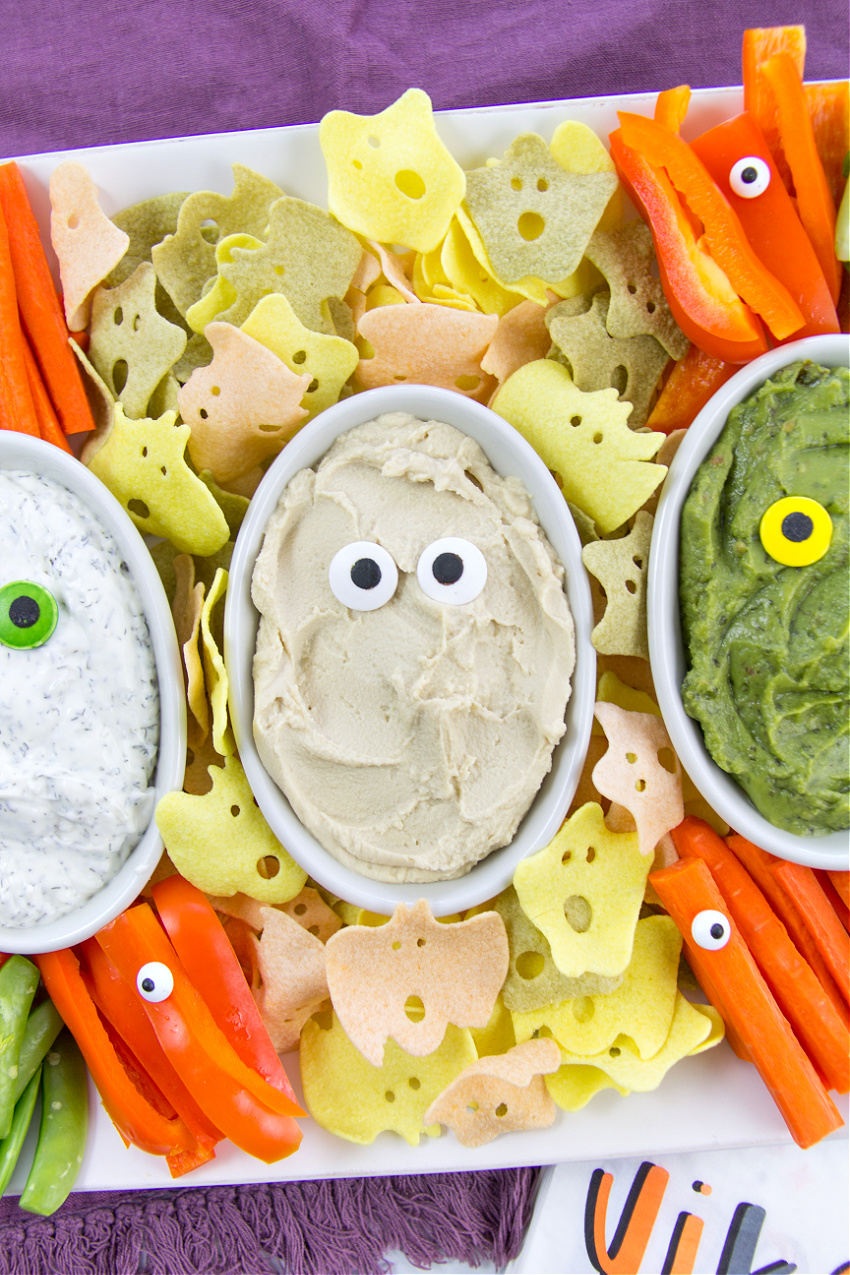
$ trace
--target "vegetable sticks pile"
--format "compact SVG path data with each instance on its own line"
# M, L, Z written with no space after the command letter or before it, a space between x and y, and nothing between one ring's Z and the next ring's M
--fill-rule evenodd
M94 423L77 361L72 350L64 315L20 170L13 161L0 166L0 332L0 427L38 437L71 452L66 436L92 430Z

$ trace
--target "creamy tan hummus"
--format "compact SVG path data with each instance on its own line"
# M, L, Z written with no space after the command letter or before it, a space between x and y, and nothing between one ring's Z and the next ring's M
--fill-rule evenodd
M393 412L340 436L315 470L303 469L289 483L267 527L253 577L253 600L262 614L254 662L256 743L265 766L316 840L347 867L377 880L422 882L460 877L488 853L510 841L551 766L551 751L562 736L575 654L574 627L563 585L564 573L536 520L530 498L519 480L497 476L476 442L448 425ZM398 584L390 600L375 610L355 611L338 600L329 583L329 565L340 548L358 541L375 542L390 554L398 570ZM486 562L486 584L475 599L455 606L428 596L417 579L417 563L430 544L446 537L460 537L480 549Z

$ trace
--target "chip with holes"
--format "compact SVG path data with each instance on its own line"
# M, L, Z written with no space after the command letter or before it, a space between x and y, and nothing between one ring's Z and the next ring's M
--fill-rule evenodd
M684 817L681 770L662 718L654 713L630 712L613 703L596 702L595 713L605 732L610 747L594 768L593 780L601 794L627 809L635 821L641 853L651 859L656 846L663 836L679 825Z
M314 1013L330 1006L325 969L325 949L321 941L283 911L273 907L260 907L259 912L261 927L259 938L252 934L251 941L255 949L260 985L254 994L262 1019L278 1053L286 1053L297 1048L303 1026Z
M440 1136L439 1124L426 1125L424 1115L429 1106L461 1071L476 1060L476 1051L469 1031L449 1025L438 1048L425 1057L411 1057L392 1041L388 1041L382 1066L371 1065L351 1042L335 1014L319 1015L306 1023L301 1033L300 1066L306 1107L320 1126L346 1140L363 1145L371 1144L381 1131L395 1131L411 1145L417 1146L423 1133L432 1137Z
M590 973L577 978L568 978L555 966L548 939L530 920L520 905L515 889L511 886L495 899L492 906L503 919L508 937L510 956L509 969L501 995L511 1012L527 1012L579 996L591 996L612 991L621 983L623 975L604 977Z
M244 893L265 903L284 903L300 892L306 881L306 873L292 859L274 835L255 802L242 766L234 753L225 758L223 767L210 766L211 789L202 796L172 791L161 798L156 809L156 821L169 855L180 873L205 893L218 896Z
M311 330L334 334L335 328L327 303L329 298L344 299L364 251L357 237L317 205L284 195L269 207L267 234L263 240L241 231L222 240L215 249L217 276L211 288L186 313L187 322L197 331L203 331L208 323L216 319L241 326L261 297L280 292L287 297L300 321Z
M548 1091L559 1108L573 1113L583 1108L597 1092L607 1089L614 1089L622 1096L628 1096L629 1090L618 1085L603 1071L593 1065L562 1065L557 1072L546 1076L544 1082Z
M565 976L577 978L588 972L611 976L623 974L631 961L635 929L651 861L641 854L636 833L613 833L606 828L601 807L591 802L577 810L562 826L555 838L542 850L520 862L514 874L514 884L521 907L534 925L544 933L550 944L554 962Z
M719 1016L711 1006L690 1003L680 992L676 992L673 1018L667 1038L659 1051L648 1059L642 1059L636 1045L625 1033L619 1035L608 1049L592 1056L562 1051L563 1067L552 1076L547 1078L547 1087L557 1103L561 1075L577 1066L595 1068L605 1073L621 1092L648 1092L657 1088L672 1065L685 1057L719 1043L723 1035Z
M600 539L582 548L582 560L586 568L599 582L604 590L606 602L603 616L592 632L591 637L594 647L603 654L634 656L648 660L646 584L653 520L652 516L641 510L636 513L634 525L627 535L609 539Z
M268 210L271 204L284 193L273 181L242 165L233 163L233 190L229 197L213 191L197 191L188 196L180 207L175 234L168 235L151 249L151 258L158 277L182 316L201 296L205 285L216 273L216 245L230 234L241 232L264 237L268 224Z
M183 353L187 342L185 331L165 318L158 312L155 299L156 277L152 265L143 261L130 276L113 288L97 287L92 296L88 357L107 386L114 399L121 402L125 415L136 419L147 416L151 398L160 383Z
M242 331L267 347L295 374L307 376L307 383L300 403L310 419L337 401L344 386L356 368L358 361L358 350L352 342L340 336L316 332L307 327L299 320L287 298L279 293L261 299L242 325Z
M546 322L547 307L531 300L523 300L502 315L497 328L481 362L482 370L491 375L501 384L523 365L546 357L552 343Z
M106 287L113 288L129 277L142 262L151 263L153 246L176 231L179 211L189 192L174 192L157 196L128 207L113 216L113 223L128 235L129 242L123 257L102 281ZM182 317L162 284L157 280L156 293L156 305L159 312L172 323L182 324Z
M440 260L443 271L451 286L464 295L468 295L482 312L502 316L508 313L524 299L522 294L504 288L482 264L476 255L459 219L454 216L440 248Z
M281 910L323 943L341 928L342 920L324 900L318 890L311 886L305 886L303 890L291 900L281 906Z
M566 364L577 387L584 391L595 391L615 387L621 402L632 404L629 425L633 429L646 423L650 405L661 375L669 360L667 352L652 335L637 335L626 338L612 336L605 325L609 304L609 293L600 291L592 295L586 308L574 304L578 298L558 303L547 312L546 322L554 347L549 355Z
M128 419L117 402L111 429L93 439L81 456L89 468L108 487L143 533L165 537L181 552L203 555L215 553L228 541L229 531L226 520L213 496L185 462L184 455L190 432L189 425L176 425L176 412L167 412L157 419Z
M182 655L189 713L187 734L189 747L200 745L209 735L210 715L200 648L200 629L205 589L203 581L195 581L195 561L189 554L177 554L173 561L175 576L175 592L172 609L176 632Z
M70 331L82 331L88 322L92 289L103 280L122 258L129 244L129 236L117 227L102 211L96 186L87 167L75 161L67 160L54 169L49 179L50 221L50 238L58 261L66 320Z
M559 475L565 498L591 517L604 536L624 525L663 480L667 467L650 463L663 442L662 435L631 430L627 423L630 406L620 402L615 388L585 393L575 386L566 368L552 359L543 359L524 365L501 386L491 404L492 409L522 433L550 468Z
M481 360L498 325L498 316L458 310L428 303L412 304L384 306L366 311L358 323L358 334L367 341L374 352L371 357L360 359L356 371L356 382L364 389L407 382L439 386L457 391L477 401L486 401L496 383L482 371Z
M597 1054L611 1046L619 1035L625 1034L633 1041L642 1060L654 1056L663 1046L668 1036L674 1012L682 937L676 925L669 916L651 915L637 921L632 958L619 987L606 994L580 996L525 1013L513 1013L513 1020L517 1041L529 1040L543 1029L565 1050L575 1054Z
M499 281L509 286L530 275L551 283L571 275L579 266L588 242L619 182L615 172L569 173L557 163L542 136L527 132L515 138L501 160L467 172L464 204L481 237L488 258Z
M212 740L217 753L226 757L234 752L235 746L228 718L228 678L223 656L223 605L219 606L225 596L229 573L220 567L216 572L202 605L200 627L202 653L206 687L212 714Z
M328 981L335 1010L350 1039L371 1064L380 1066L387 1040L391 1038L407 1052L418 1057L430 1053L438 1047L450 1023L460 1027L485 1027L508 969L508 943L503 922L495 912L482 913L468 920L448 925L436 921L426 900L422 899L411 907L399 903L390 921L377 927L349 926L334 934L327 942Z
M300 405L311 379L305 372L297 376L278 355L259 340L231 324L214 322L204 330L213 350L212 363L196 370L178 392L178 404L182 420L192 428L187 450L197 471L208 470L217 483L228 484L278 453L308 415Z
M655 257L651 231L643 220L635 219L623 225L608 229L597 229L586 248L586 254L607 281L611 299L606 318L608 331L613 337L626 338L647 335L653 336L673 359L682 359L689 348L689 340L680 330L671 312L655 269Z
M429 1107L424 1116L426 1123L439 1123L451 1128L462 1146L477 1147L487 1144L502 1133L547 1128L555 1121L556 1107L543 1082L543 1075L557 1070L561 1064L561 1052L553 1040L541 1039L525 1041L502 1055L479 1058L455 1078Z
M490 1019L484 1028L469 1028L479 1058L505 1053L515 1045L516 1041L511 1014L500 994L496 1000Z
M430 98L421 89L411 88L381 113L367 117L339 110L327 112L319 124L319 140L328 171L328 208L341 222L363 236L389 244L401 244L425 253L440 243L465 190L465 175L436 132Z

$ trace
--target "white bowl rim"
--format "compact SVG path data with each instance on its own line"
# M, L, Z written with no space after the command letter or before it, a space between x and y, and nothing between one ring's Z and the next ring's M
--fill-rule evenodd
M436 917L462 911L495 897L510 883L517 862L547 845L562 823L577 788L591 733L596 690L595 653L590 639L593 617L589 580L581 562L581 544L567 502L547 467L522 435L490 409L452 390L412 384L361 391L331 406L301 428L269 468L252 499L234 546L225 602L224 647L229 689L231 720L239 756L257 803L276 836L314 880L348 902L381 915L390 915L399 903L410 905L426 897ZM340 433L394 410L451 424L479 442L497 473L519 473L531 495L540 523L566 570L566 590L576 629L576 664L566 716L567 730L553 756L553 766L511 843L481 860L465 876L443 882L401 883L375 881L342 865L305 829L262 764L253 739L253 681L251 672L258 616L251 597L251 576L267 521L288 481L301 469L316 465ZM506 467L501 453L511 454L513 462Z
M160 701L160 735L154 784L156 802L169 791L182 789L186 758L186 710L181 657L167 595L144 539L125 510L105 485L74 456L41 439L9 431L0 431L0 469L36 472L64 486L80 497L117 543L128 565L142 602L155 657ZM153 814L149 825L119 871L88 900L64 916L28 927L0 928L0 951L29 955L52 951L80 943L111 921L135 900L154 870L162 852L162 842Z
M649 558L647 585L648 636L651 666L657 698L674 749L687 773L710 806L739 834L777 856L813 868L847 869L850 852L850 832L838 831L819 837L804 837L775 827L756 809L737 782L709 757L698 723L686 714L679 694L686 664L681 634L677 587L679 564L678 533L682 507L697 468L721 432L731 409L786 365L805 359L826 366L846 366L850 349L850 337L841 333L812 336L775 348L742 367L717 392L692 422L672 461L664 483L655 518Z

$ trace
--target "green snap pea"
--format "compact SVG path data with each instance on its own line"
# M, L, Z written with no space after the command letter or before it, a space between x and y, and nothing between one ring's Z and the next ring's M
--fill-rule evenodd
M21 1044L18 1065L18 1072L12 1099L17 1102L32 1077L40 1066L64 1025L63 1021L52 1001L47 999L30 1012Z
M41 1066L36 1069L15 1105L11 1128L8 1136L0 1144L0 1198L4 1194L15 1167L32 1118L41 1080Z
M45 1216L52 1214L64 1201L71 1191L80 1169L85 1145L88 1116L87 1070L78 1046L70 1032L64 1029L60 1034L42 1066L42 1110L39 1134L32 1166L20 1200L21 1209Z
M0 1140L7 1138L11 1129L15 1105L15 1094L20 1052L31 1004L39 981L39 973L35 965L22 956L16 954L11 956L0 968Z

